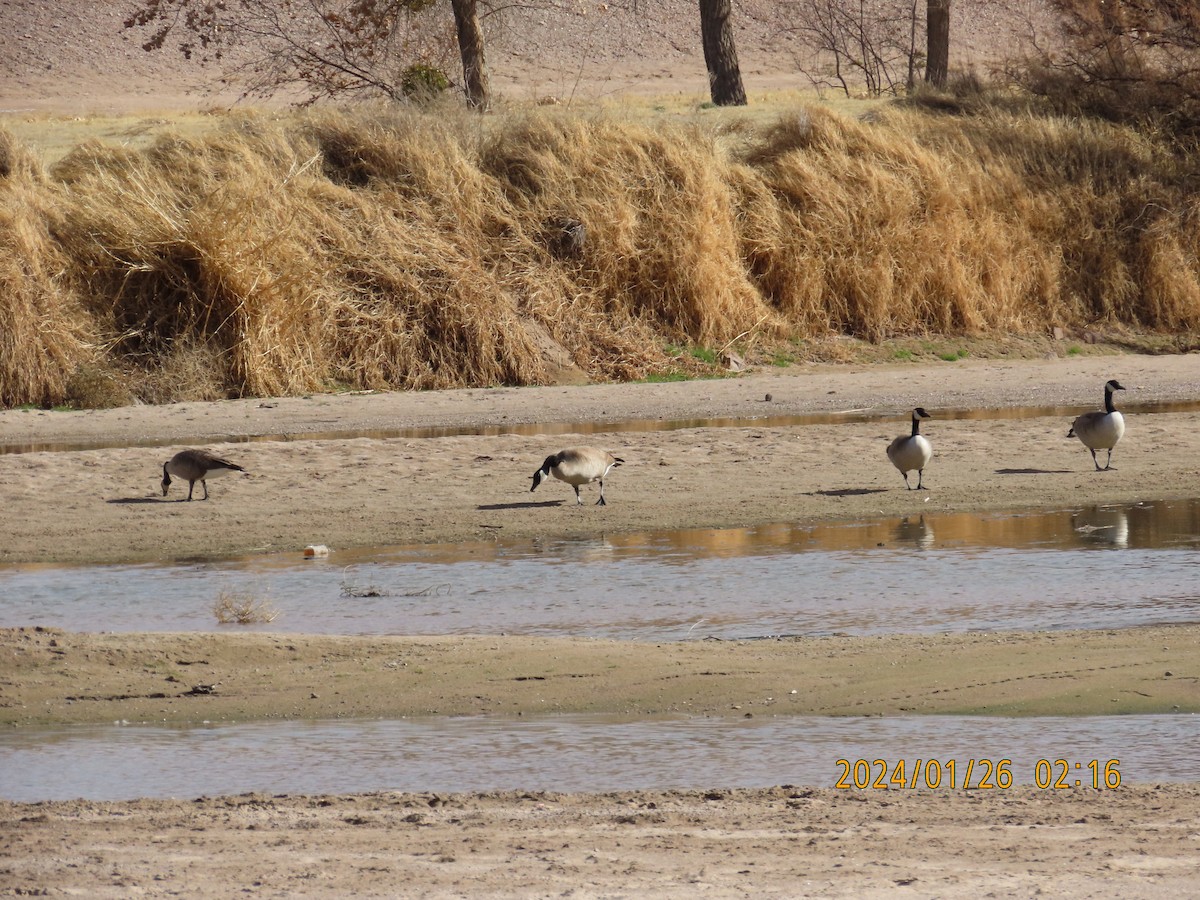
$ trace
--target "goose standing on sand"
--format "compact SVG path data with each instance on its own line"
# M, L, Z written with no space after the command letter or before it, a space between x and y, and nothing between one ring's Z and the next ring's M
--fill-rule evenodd
M906 488L913 489L909 484L908 471L918 470L918 484L915 489L919 490L923 489L922 481L924 468L932 457L932 447L929 441L919 433L920 419L932 417L922 408L915 408L912 413L912 434L899 436L891 441L887 449L888 458L904 477Z
M208 500L208 494L206 480L229 471L245 472L243 467L202 450L188 449L179 452L163 465L163 476L161 484L163 497L167 496L169 488L172 482L171 475L189 481L188 502L193 499L194 484L199 481L204 489L204 500Z
M577 500L577 505L582 505L583 501L580 495L580 486L598 481L600 485L600 495L596 505L607 505L604 495L604 478L612 468L620 465L625 461L610 453L593 447L577 447L562 450L547 457L532 477L531 492L537 489L543 480L551 475L573 486Z
M1126 389L1115 380L1109 380L1105 385L1105 411L1088 412L1075 419L1066 437L1077 437L1090 451L1097 471L1111 470L1111 455L1113 449L1123 436L1125 428L1123 416L1116 408L1113 399L1113 392ZM1096 453L1100 448L1108 451L1106 466L1102 469L1099 465Z

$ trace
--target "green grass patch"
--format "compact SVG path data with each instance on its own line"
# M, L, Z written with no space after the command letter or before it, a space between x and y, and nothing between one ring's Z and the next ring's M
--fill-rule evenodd
M943 352L938 354L939 358L945 361L952 362L961 360L969 356L969 353L966 349L960 349L953 351Z

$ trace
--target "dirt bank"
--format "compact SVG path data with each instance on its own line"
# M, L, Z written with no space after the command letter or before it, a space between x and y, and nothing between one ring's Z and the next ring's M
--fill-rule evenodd
M796 789L631 792L597 795L506 793L475 795L386 794L308 797L247 796L119 803L54 802L31 807L0 802L0 845L5 853L0 882L14 893L108 897L348 896L369 897L833 897L1193 897L1200 789L1189 786L1139 786L1110 791L1066 791L872 792Z

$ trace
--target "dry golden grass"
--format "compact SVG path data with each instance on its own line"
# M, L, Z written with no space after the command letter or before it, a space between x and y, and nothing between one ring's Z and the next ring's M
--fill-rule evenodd
M63 276L71 263L53 233L63 214L58 197L34 158L5 131L0 129L0 406L58 402L66 396L68 382L73 373L93 356L94 324Z
M874 107L860 119L815 105L787 104L774 114L662 115L544 109L477 117L448 106L423 111L386 109L213 117L206 130L161 134L143 146L84 141L46 169L20 141L0 131L0 403L89 402L69 386L118 379L108 397L161 401L295 393L334 388L426 388L547 382L547 339L593 379L628 379L701 365L670 353L671 345L762 347L844 334L876 342L911 334L1012 335L1101 326L1181 331L1200 325L1199 232L1183 151L1127 128L1039 114L1017 104L947 102ZM565 250L558 236L567 221L582 222L583 243Z

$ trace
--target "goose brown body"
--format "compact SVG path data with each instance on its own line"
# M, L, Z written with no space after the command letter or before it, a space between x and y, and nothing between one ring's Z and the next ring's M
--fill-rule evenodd
M918 484L915 489L919 490L923 489L923 470L930 460L933 453L931 443L919 433L920 419L932 417L922 408L915 408L912 413L912 425L911 434L897 437L891 441L887 449L888 458L903 476L907 489L914 489L909 485L908 472L914 470L918 471Z
M188 449L179 452L163 464L163 476L161 484L163 497L167 496L172 480L172 475L189 482L188 502L193 499L194 484L199 481L204 489L204 500L208 500L207 479L232 471L245 472L241 466L202 450Z
M1111 469L1111 457L1113 449L1123 436L1125 429L1123 414L1116 409L1113 397L1114 390L1126 390L1117 380L1109 380L1105 386L1105 410L1090 412L1081 415L1074 420L1066 437L1077 437L1090 451L1097 471ZM1101 449L1107 450L1107 462L1103 469L1099 466L1096 451Z
M576 447L562 450L547 457L533 475L530 491L536 490L543 480L551 475L571 485L574 489L578 505L582 505L580 486L599 481L600 495L596 505L606 505L604 494L604 478L611 469L622 464L624 460L606 451L591 447Z

